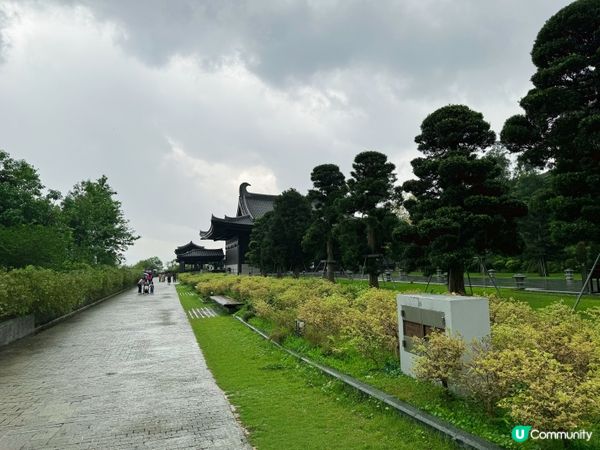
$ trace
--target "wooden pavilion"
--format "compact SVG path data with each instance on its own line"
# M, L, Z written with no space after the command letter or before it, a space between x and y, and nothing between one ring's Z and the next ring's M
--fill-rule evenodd
M224 254L222 249L207 249L190 241L189 243L178 247L175 250L176 258L180 267L180 272L193 271L199 271L203 269L206 264L210 264L216 269L222 268L224 261Z

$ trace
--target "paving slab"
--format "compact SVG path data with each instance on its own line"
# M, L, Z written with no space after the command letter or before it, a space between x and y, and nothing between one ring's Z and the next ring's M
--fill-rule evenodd
M139 295L135 289L110 299L34 336L30 336L0 349L0 449L91 449L138 448L251 449L226 397L216 384L197 345L193 332L178 299L174 286L156 282L155 294Z

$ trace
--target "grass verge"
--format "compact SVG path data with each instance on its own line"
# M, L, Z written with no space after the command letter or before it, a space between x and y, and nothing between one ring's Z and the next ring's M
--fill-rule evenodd
M256 335L230 316L189 320L210 369L218 384L226 393L231 402L237 409L243 424L250 432L250 443L258 449L422 449L448 449L457 447L436 433L402 416L382 403L366 397L314 369L299 362ZM187 294L190 288L178 284L177 290L184 309L200 306L204 303L198 296Z
M342 353L327 353L298 336L288 336L280 344L303 355L314 361L333 368L355 378L452 424L457 427L495 443L503 448L529 450L539 449L550 450L562 450L566 448L580 450L600 449L599 429L593 427L594 438L589 442L581 441L572 441L567 443L560 441L552 441L516 443L511 439L511 430L516 424L506 420L506 418L489 416L481 405L462 397L454 395L440 387L427 382L422 382L401 373L399 361L390 359L384 367L380 367L352 350L348 350ZM259 317L253 317L248 322L269 334L274 329L273 324Z
M500 288L501 298L510 298L528 303L532 308L537 309L542 308L551 304L562 301L567 305L571 306L575 303L576 295L550 293L526 291L507 288ZM400 292L425 292L426 284L402 282L379 282L380 288ZM588 308L595 307L600 307L600 296L587 295L583 295L577 309L578 311L582 311ZM474 295L485 295L496 294L496 290L492 287L483 288L481 287L473 287L473 291ZM434 284L430 284L428 290L431 293L446 293L447 289L445 285ZM356 284L365 286L369 283L365 280L350 280L341 278L336 281L341 284ZM467 285L467 291L470 295L470 289Z

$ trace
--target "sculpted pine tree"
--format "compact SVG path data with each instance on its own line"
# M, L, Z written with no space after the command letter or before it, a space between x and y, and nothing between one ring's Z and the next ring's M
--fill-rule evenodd
M550 169L551 195L545 205L551 213L550 232L555 242L564 245L583 243L600 246L600 228L597 221L600 216L600 74L600 2L596 0L579 0L565 7L547 21L538 34L531 53L533 63L538 69L531 79L535 87L519 102L526 114L513 116L507 120L501 134L501 139L508 149L519 154L522 161L536 167Z
M423 121L420 134L415 139L419 150L426 156L414 159L411 163L418 179L405 182L402 187L405 192L412 194L403 204L410 214L411 223L403 223L397 228L396 235L400 240L411 244L406 250L406 254L431 268L439 267L448 270L448 291L464 294L464 262L489 251L507 254L515 253L520 249L516 223L516 218L526 215L526 205L508 195L508 187L495 157L479 157L478 153L484 152L495 143L495 135L481 113L476 112L463 105L449 105L436 110Z
M358 154L355 158L351 174L352 178L348 181L349 193L349 206L351 211L359 214L361 220L366 226L367 244L370 253L367 257L367 272L369 276L369 286L378 287L378 276L380 272L381 257L383 253L381 231L392 207L396 196L394 185L396 178L394 173L395 167L393 163L388 162L386 155L375 151L367 151Z
M340 203L347 192L347 187L344 175L340 171L338 166L333 164L324 164L315 167L310 175L313 183L313 189L309 190L308 197L313 206L313 219L304 241L308 245L315 243L325 246L327 262L327 271L326 276L329 281L335 282L334 274L336 269L334 228L338 225L341 219L342 211Z

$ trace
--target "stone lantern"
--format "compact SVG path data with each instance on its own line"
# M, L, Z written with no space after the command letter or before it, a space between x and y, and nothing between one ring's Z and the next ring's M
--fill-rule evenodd
M515 281L517 289L524 289L525 287L525 283L526 277L524 274L518 273L513 275L513 278Z

